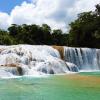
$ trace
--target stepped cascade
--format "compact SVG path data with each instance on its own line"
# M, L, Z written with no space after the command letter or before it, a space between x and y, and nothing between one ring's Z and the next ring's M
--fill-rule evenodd
M100 70L100 50L98 49L80 48L75 48L59 46L50 46L28 45L13 45L11 46L0 46L0 77L8 77L26 75L37 75L54 74L62 74L72 72L77 72L83 70L85 71L90 70Z

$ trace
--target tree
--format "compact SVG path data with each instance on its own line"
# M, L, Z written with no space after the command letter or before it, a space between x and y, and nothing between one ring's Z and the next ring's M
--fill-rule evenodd
M69 42L71 46L91 47L100 47L99 42L98 38L97 40L96 37L99 37L100 32L99 34L100 20L100 16L98 14L100 13L98 13L100 8L99 8L100 6L98 5L97 4L95 12L89 11L91 12L84 12L78 15L78 17L75 21L70 24L71 30L70 28L69 35Z
M61 31L63 30L58 29L57 30L53 30L52 36L53 40L53 44L56 45L63 45L61 46L66 45L68 44L67 40L68 42L68 34L65 34Z
M99 15L100 17L100 4L97 4L96 6L96 10L95 11L98 17Z
M13 41L15 40L11 37L9 35L7 31L0 30L0 45L12 45L13 43L17 43Z
M51 30L50 26L49 26L46 24L42 24L41 31L42 29L42 34L40 35L43 35L44 44L51 45L53 40L52 39Z

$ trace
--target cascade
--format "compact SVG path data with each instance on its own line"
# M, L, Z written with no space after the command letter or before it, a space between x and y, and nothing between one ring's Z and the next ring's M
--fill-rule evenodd
M37 45L13 45L11 46L0 46L0 77L4 76L5 78L6 76L8 77L26 75L37 75L54 74L62 74L72 72L77 72L82 70L86 71L90 70L94 71L95 70L100 70L100 49L82 48L75 48L59 46L53 46Z
M53 74L62 74L67 72L68 71L69 71L67 64L61 59L60 54L58 51L50 46L42 46L34 45L36 46L30 45L14 45L12 46L0 46L0 74L1 72L0 76L1 78L3 74L4 76L23 75L36 75Z
M66 62L70 62L78 66L79 70L100 70L100 50L98 49L84 48L78 48L64 47L64 58Z

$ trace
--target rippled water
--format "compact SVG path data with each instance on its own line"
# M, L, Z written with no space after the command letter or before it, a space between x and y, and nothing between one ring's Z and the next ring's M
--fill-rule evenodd
M41 77L35 78L37 77L24 77L13 79L0 79L0 100L99 100L100 96L100 72L91 72L89 73L82 73L78 74L64 75L57 76Z

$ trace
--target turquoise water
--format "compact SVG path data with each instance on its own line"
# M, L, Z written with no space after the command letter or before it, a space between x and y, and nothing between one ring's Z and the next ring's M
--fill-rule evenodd
M83 73L67 75L53 76L37 78L35 77L24 77L13 79L0 79L0 100L99 100L100 96L100 72L91 72L89 73Z
M81 72L80 75L93 76L95 76L98 77L96 76L100 77L100 72L99 71L97 72Z

